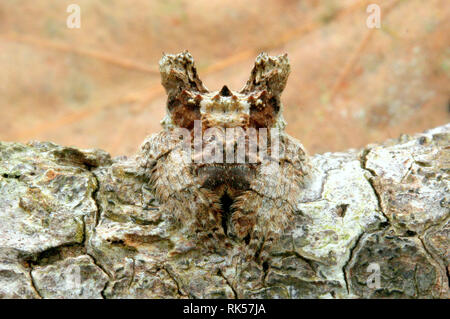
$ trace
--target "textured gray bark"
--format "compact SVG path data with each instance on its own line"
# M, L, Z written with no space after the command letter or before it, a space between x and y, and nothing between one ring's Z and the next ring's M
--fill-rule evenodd
M294 220L278 242L269 248L270 257L263 262L247 257L245 242L228 239L215 248L191 245L183 239L186 231L171 218L171 214L160 210L145 179L139 175L135 159L120 158L112 159L105 152L97 150L80 150L48 143L0 143L0 297L5 298L353 298L449 298L449 253L450 209L449 180L450 158L450 124L412 137L406 136L361 150L316 155L311 158L315 180L298 203ZM379 287L375 278L379 267Z

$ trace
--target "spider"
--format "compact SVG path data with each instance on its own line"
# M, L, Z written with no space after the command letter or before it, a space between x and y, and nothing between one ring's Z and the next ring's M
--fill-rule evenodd
M280 100L280 96L285 87L290 70L287 54L273 57L262 52L257 58L249 79L241 91L235 93L225 85L219 91L209 92L198 76L192 55L186 51L175 55L165 54L160 61L161 82L167 93L167 114L161 122L163 130L147 138L141 146L137 159L163 209L170 213L178 222L196 236L224 236L249 243L253 240L257 242L273 240L283 232L293 214L299 195L305 187L309 170L308 157L304 148L297 140L285 133L285 122L282 115L283 106Z

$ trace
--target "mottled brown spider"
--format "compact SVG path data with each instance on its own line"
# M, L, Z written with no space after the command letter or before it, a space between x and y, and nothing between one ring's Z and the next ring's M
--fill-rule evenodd
M285 122L282 115L283 106L280 100L280 96L285 87L290 70L287 55L273 57L263 53L258 56L248 81L241 91L234 92L224 85L220 91L209 92L199 79L192 56L186 51L176 55L165 54L160 61L161 78L168 96L166 117L162 121L163 130L151 136L145 140L137 157L153 188L156 197L161 204L161 208L169 212L183 225L189 228L196 235L206 234L210 236L224 235L230 238L249 240L259 237L265 240L276 237L285 229L294 211L300 194L304 188L309 170L308 158L302 144L284 132Z

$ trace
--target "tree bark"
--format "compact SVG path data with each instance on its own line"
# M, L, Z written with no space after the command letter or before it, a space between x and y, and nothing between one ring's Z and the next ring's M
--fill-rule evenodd
M140 175L134 158L114 158L99 150L82 150L42 142L20 143L0 143L0 297L5 298L390 298L449 298L449 261L450 204L449 189L450 152L450 124L414 136L406 136L359 150L314 155L311 159L315 181L299 200L292 223L279 240L269 247L269 257L263 261L246 255L246 243L229 238L216 247L198 245L188 240L189 234L171 218L170 212L161 211L146 180Z

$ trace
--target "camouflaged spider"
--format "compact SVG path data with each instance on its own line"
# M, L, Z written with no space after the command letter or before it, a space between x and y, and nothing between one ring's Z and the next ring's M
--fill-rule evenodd
M300 194L304 188L309 169L308 158L302 144L284 132L285 122L282 115L280 96L285 87L290 69L287 55L273 57L263 53L258 56L248 81L240 92L231 91L226 85L216 92L209 92L199 79L192 56L186 51L176 55L164 55L160 61L161 78L168 96L166 117L162 121L163 130L151 136L145 140L137 157L143 171L147 175L162 209L169 211L182 224L198 236L203 235L215 236L220 235L248 242L256 238L272 239L281 233L288 223ZM243 161L227 161L238 153L240 148L246 151ZM256 147L252 146L251 131L267 132L256 136ZM217 146L222 146L225 152L217 152ZM196 138L196 134L204 134L200 141ZM179 129L187 133L181 138ZM240 134L229 134L230 130ZM267 153L260 153L264 147ZM211 156L217 160L211 162Z

